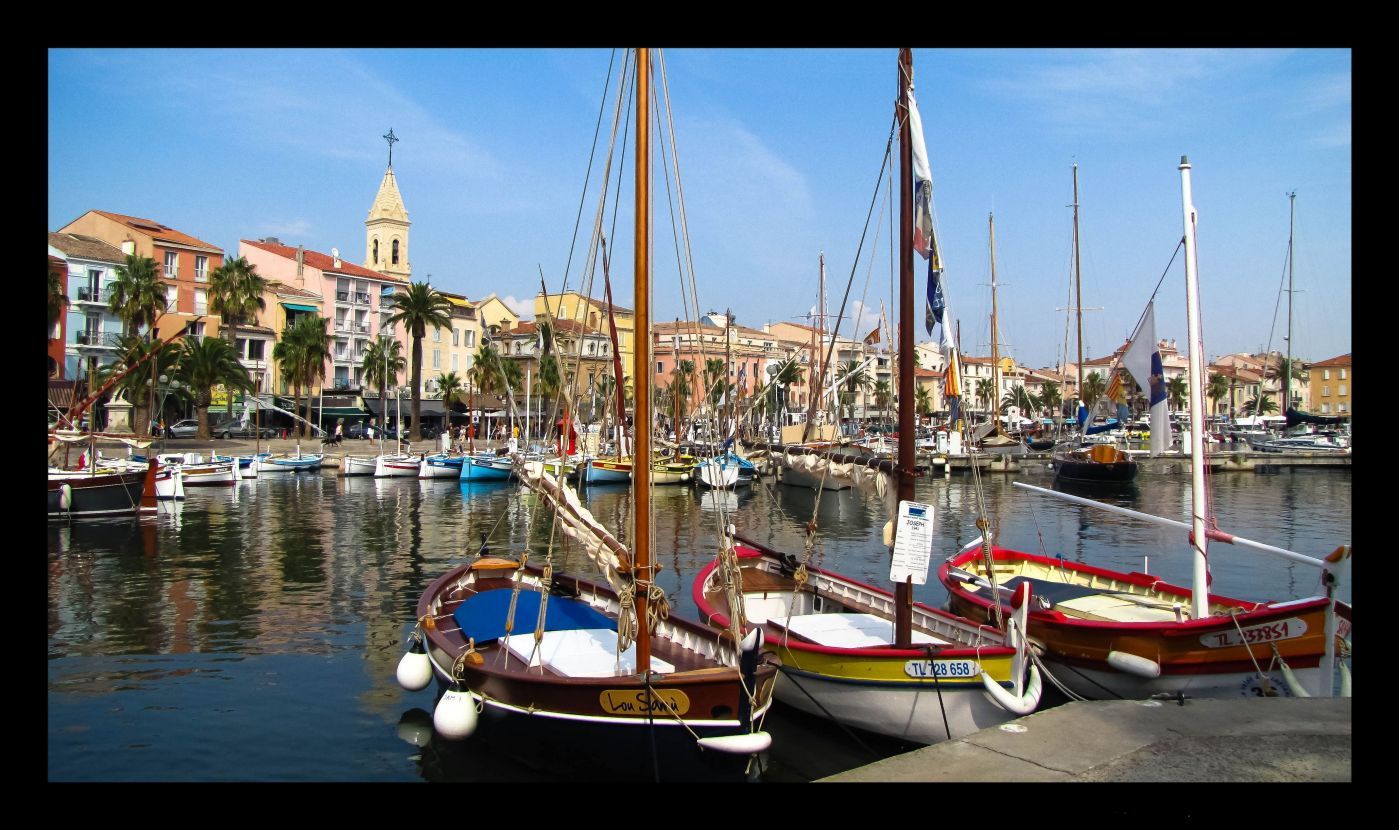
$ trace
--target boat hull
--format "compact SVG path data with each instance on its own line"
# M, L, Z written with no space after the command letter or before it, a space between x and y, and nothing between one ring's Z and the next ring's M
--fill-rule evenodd
M508 480L512 474L509 467L496 466L495 462L487 462L471 457L465 457L459 473L459 479L467 481L501 481Z
M400 477L417 478L419 473L419 459L406 456L379 456L376 460L374 475L377 478Z
M847 479L838 478L834 476L819 476L803 470L798 470L791 467L779 467L778 482L790 486L834 491L850 489L852 485Z
M49 475L47 510L49 520L126 515L136 515L156 510L155 483L157 472L153 465L149 469L97 475Z
M377 464L377 457L366 457L346 455L341 460L341 475L346 476L374 476Z
M1139 698L1180 693L1193 697L1217 698L1289 695L1275 657L1280 656L1309 689L1315 689L1324 650L1327 600L1321 597L1282 603L1261 603L1210 594L1211 617L1175 620L1175 608L1190 608L1190 591L1144 574L1119 574L1085 565L993 547L998 581L1004 584L1019 575L1029 576L1032 588L1050 607L1034 604L1027 623L1030 636L1045 647L1044 659L1057 679L1078 694L1091 699ZM993 613L987 587L977 587L955 574L959 570L982 574L980 550L959 554L941 566L938 576L948 592L950 609L972 620L989 621ZM1350 606L1337 602L1338 636L1347 640L1350 630ZM1121 669L1123 654L1133 663L1155 669L1156 676ZM1108 615L1136 617L1139 621L1107 619ZM1266 688L1258 676L1259 667L1270 679ZM1051 582L1055 573L1068 581Z
M289 456L283 457L271 456L259 460L257 470L261 473L271 473L318 472L323 459L323 455L304 455L299 458Z
M582 477L585 482L590 484L607 483L622 483L631 481L632 462L628 461L609 460L593 458L587 461L583 468Z

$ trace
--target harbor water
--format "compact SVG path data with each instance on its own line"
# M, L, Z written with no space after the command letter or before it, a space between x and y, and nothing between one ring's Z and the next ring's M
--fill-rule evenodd
M551 525L551 516L518 484L338 477L329 471L242 481L236 488L189 488L188 499L149 518L48 523L48 778L59 781L513 781L559 779L523 747L501 747L479 737L455 745L432 736L433 691L405 692L394 677L420 594L436 577L486 545L491 553L553 559L556 569L594 577L580 551ZM717 536L725 521L760 542L802 557L807 523L814 519L813 562L872 584L887 586L889 555L879 542L884 518L874 497L853 490L820 492L776 485L769 478L745 493L707 492L686 486L658 487L653 498L654 556L674 614L695 617L690 581L714 555ZM1116 569L1143 571L1188 586L1191 564L1184 532L1012 488L1009 475L921 477L915 495L935 509L935 565L980 534L974 523L983 505L1001 545ZM1350 469L1283 469L1275 472L1214 474L1209 481L1219 529L1319 558L1352 538ZM775 740L761 780L800 781L830 775L909 748L776 707L765 724ZM1214 592L1245 598L1282 600L1322 594L1318 570L1216 542L1209 549ZM1088 495L1144 512L1188 522L1191 490L1188 475L1144 475L1131 491ZM583 496L596 517L626 541L631 496L625 486L598 486ZM914 598L940 607L946 595L932 573ZM1018 479L1049 488L1053 476L1029 461Z

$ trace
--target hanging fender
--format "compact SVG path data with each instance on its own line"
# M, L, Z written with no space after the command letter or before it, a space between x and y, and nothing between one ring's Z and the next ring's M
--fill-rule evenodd
M1021 716L1028 715L1035 711L1041 698L1043 689L1039 672L1036 666L1030 665L1028 672L1028 682L1023 693L1018 697L995 681L984 669L979 675L983 685L996 703L1013 714Z
M1129 653L1109 650L1106 661L1109 666L1118 671L1150 679L1158 678L1161 673L1161 667L1159 663L1148 658Z

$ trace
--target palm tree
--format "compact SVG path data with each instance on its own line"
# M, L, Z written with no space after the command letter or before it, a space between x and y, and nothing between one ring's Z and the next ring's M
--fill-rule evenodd
M215 269L210 275L209 290L209 307L212 313L219 315L227 328L229 343L238 351L236 334L238 325L255 322L257 313L266 309L266 304L263 295L267 287L266 280L258 274L254 265L241 256Z
M1167 381L1167 394L1171 409L1178 410L1182 408L1189 393L1186 379L1183 375L1179 375Z
M881 411L882 415L887 414L887 410L891 402L894 398L893 391L889 380L881 379L874 383L873 388L876 404Z
M64 308L68 306L70 300L63 292L60 275L52 271L48 271L48 326L51 331L61 315Z
M365 383L373 386L379 390L381 401L381 411L387 425L387 387L398 385L398 377L405 369L406 361L402 354L402 345L399 341L386 337L379 337L369 343L362 361Z
M994 386L993 381L989 378L982 378L977 381L976 390L975 394L978 401L981 402L984 410L989 410L989 402L994 399Z
M178 360L178 349L165 347L160 349L159 353L143 363L116 383L112 392L122 396L133 405L132 416L134 422L148 428L154 408L154 387L160 374L173 374ZM155 345L149 340L137 335L122 335L118 340L117 349L121 357L113 363L98 369L96 381L99 386L115 375L142 361Z
M278 364L284 381L294 386L294 412L300 413L301 392L303 385L309 390L310 386L324 375L324 362L329 356L330 336L326 330L327 319L309 314L300 318L283 332L282 339L274 346L273 357ZM306 433L306 421L299 425L303 438Z
M914 399L915 397L915 409L918 414L922 416L927 416L931 414L931 394L927 388L920 385L915 388Z
M1062 392L1058 383L1051 381L1046 381L1042 386L1039 398L1041 408L1052 416L1058 414L1062 403Z
M467 371L467 378L470 386L469 421L475 426L475 397L478 393L488 395L498 388L502 361L498 353L489 342L482 342L473 358L472 368Z
M123 332L128 335L135 334L143 325L148 327L147 340L152 343L156 336L156 324L167 308L166 286L161 281L157 263L151 258L128 254L124 264L116 267L117 279L112 283L108 309L123 320ZM155 411L155 390L153 382L149 387L149 411ZM149 435L149 418L144 418L139 421L143 433Z
M672 390L672 398L671 403L674 410L674 419L678 436L681 424L685 415L685 406L689 399L696 367L694 360L680 360L672 371L672 380L669 386Z
M253 382L239 360L232 345L225 340L212 338L185 338L180 345L176 374L179 379L189 385L193 403L199 423L197 437L205 441L211 437L208 420L208 409L212 401L212 389L221 384L230 392L252 390Z
M1278 381L1279 394L1281 394L1282 382L1290 374L1287 372L1288 362L1286 358L1280 357L1275 360L1270 358L1265 365L1264 374L1265 379ZM1290 379L1304 384L1309 381L1309 374L1305 367L1305 362L1298 358L1291 358ZM1292 406L1292 402L1286 401L1284 406Z
M845 376L841 396L848 409L849 418L854 419L854 402L858 393L863 391L867 392L874 384L874 380L862 366L860 362L852 359L840 365L838 372Z
M411 386L413 395L411 441L421 440L421 425L420 421L422 342L428 326L438 329L450 327L453 305L447 298L437 292L426 282L410 283L409 289L395 296L395 312L386 322L392 326L402 322L413 338Z
M1205 395L1209 397L1214 404L1214 414L1219 415L1219 401L1230 394L1230 384L1229 379L1222 375L1217 373L1211 373Z
M1000 403L1001 412L1012 406L1017 406L1024 412L1033 412L1037 410L1038 403L1034 395L1027 390L1023 385L1017 385L1005 394Z
M1262 392L1261 395L1247 401L1244 406L1245 410L1259 414L1274 414L1278 411L1277 406L1273 399L1272 393L1268 392Z
M1082 394L1082 401L1090 411L1106 391L1106 384L1101 374L1095 371L1089 374L1084 380L1084 386Z

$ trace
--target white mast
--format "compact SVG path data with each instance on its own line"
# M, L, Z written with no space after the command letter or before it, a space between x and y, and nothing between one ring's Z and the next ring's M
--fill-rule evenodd
M1192 547L1194 552L1192 578L1192 618L1199 619L1209 616L1207 544L1205 521L1208 509L1205 490L1204 463L1203 347L1200 322L1196 236L1197 215L1193 205L1190 176L1191 167L1186 156L1182 156L1180 165L1182 188L1189 353L1189 368L1188 372L1192 490Z

